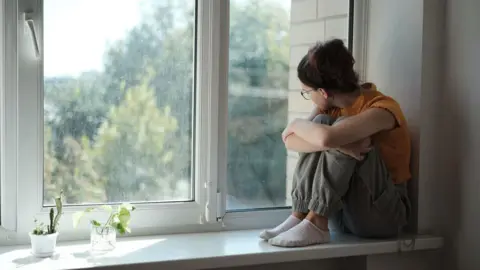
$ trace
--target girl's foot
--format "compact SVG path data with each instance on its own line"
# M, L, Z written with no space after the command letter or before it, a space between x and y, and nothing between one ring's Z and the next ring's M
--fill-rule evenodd
M314 225L311 221L305 219L294 227L289 230L284 232L273 238L268 241L270 245L285 247L302 247L312 245L327 243L330 241L330 232L327 230L323 230Z
M265 239L263 240L268 240L277 236L282 233L287 231L299 224L302 220L292 214L282 223L276 227L271 229L265 230L260 234L260 238Z

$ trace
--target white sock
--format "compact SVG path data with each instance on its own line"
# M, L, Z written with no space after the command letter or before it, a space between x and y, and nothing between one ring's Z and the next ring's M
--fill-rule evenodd
M298 218L292 215L290 215L285 221L276 227L272 229L265 230L260 234L260 238L265 239L263 240L268 240L292 228L301 222L302 221Z
M301 247L311 245L326 243L330 241L330 232L325 230L320 229L313 224L309 221L305 219L301 223L287 231L282 233L275 237L269 240L270 245L285 247Z

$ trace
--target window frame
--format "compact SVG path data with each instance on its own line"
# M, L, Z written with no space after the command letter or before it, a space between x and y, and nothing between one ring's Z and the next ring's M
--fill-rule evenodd
M207 0L197 0L195 92L195 128L194 141L195 165L193 169L195 194L195 202L151 204L139 205L132 220L133 236L138 235L247 229L263 228L276 225L290 214L290 207L226 212L227 178L227 145L228 103L229 1ZM32 229L34 216L46 221L47 208L43 207L43 181L38 181L43 171L43 91L33 91L27 89L43 89L42 65L43 59L42 42L40 47L42 59L33 61L31 43L23 30L24 24L21 11L29 9L34 11L36 25L40 41L42 41L43 0L20 0L16 1L0 0L0 13L5 27L0 29L0 82L5 81L0 86L0 152L1 216L0 244L6 241L7 244L25 242L27 233ZM364 11L363 4L365 0L356 0L354 9L355 17L353 40L353 51L361 70L365 65L363 57L365 43L356 40L366 40L364 31L357 32L359 18L362 26L366 25L367 18L355 16L360 12ZM88 226L84 225L79 230L72 230L71 214L86 207L69 206L65 211L61 227L61 240L84 239L88 238ZM91 217L104 217L103 213L94 212ZM18 77L36 79L27 79L17 80ZM2 237L5 233L9 237Z
M33 228L33 217L46 221L48 216L48 208L43 207L43 96L43 0L23 0L15 1L1 0L5 5L5 40L9 41L5 48L5 55L10 56L3 61L6 82L2 97L2 143L2 228L14 234L8 243L20 239ZM225 1L203 0L197 2L196 29L195 75L195 126L194 141L203 143L194 143L195 162L192 174L194 181L194 202L138 204L131 226L135 235L169 232L196 231L211 230L217 228L218 176L218 105L220 72L209 72L213 70L220 71L220 62L211 59L219 59L220 47L219 27L222 17L218 11L225 5ZM64 209L61 228L63 239L88 238L88 222L81 223L82 227L74 231L72 221L72 213L83 209L87 206L69 206ZM40 58L36 59L31 46L31 38L24 28L23 13L26 9L32 12L40 47ZM105 213L93 212L91 217L104 217Z
M16 178L16 170L10 170L6 168L16 168L17 164L16 150L17 132L17 128L16 123L17 115L15 111L17 99L16 92L17 83L15 70L17 65L16 55L7 52L14 52L17 45L14 30L9 26L15 16L15 6L13 1L2 0L0 3L0 12L2 21L0 23L0 123L0 197L1 201L0 218L0 223L2 230L11 231L16 230L17 202L17 192ZM7 129L12 132L6 132Z

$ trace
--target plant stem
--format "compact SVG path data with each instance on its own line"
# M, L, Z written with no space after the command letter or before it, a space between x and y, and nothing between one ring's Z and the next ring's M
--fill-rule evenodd
M102 236L104 232L104 231L107 226L111 221L111 219L112 219L114 215L113 212L112 212L109 217L107 221L104 225L101 231Z

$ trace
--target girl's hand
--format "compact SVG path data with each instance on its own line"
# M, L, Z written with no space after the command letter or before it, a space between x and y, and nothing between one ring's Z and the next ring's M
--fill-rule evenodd
M368 153L372 148L372 142L370 137L366 138L358 141L344 146L338 149L341 152L354 158L355 159L360 161L364 159L366 153Z
M288 136L289 136L293 134L294 134L289 128L289 126L287 126L282 133L282 140L285 144L285 142Z
M282 133L282 139L285 144L285 142L287 137L293 134L294 134L293 129L293 127L295 123L298 120L296 119L294 120L290 123L289 123Z

